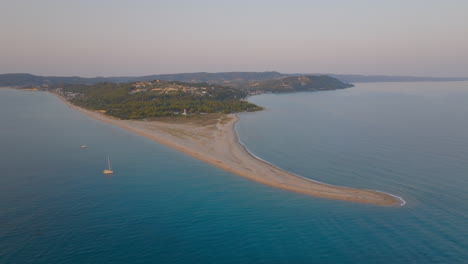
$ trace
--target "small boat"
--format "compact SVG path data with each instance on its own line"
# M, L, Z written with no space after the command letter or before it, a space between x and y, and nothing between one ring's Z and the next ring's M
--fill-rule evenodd
M81 148L87 148L87 145L82 145Z
M109 157L108 158L108 169L103 170L103 174L113 174L113 172L111 168L111 165Z

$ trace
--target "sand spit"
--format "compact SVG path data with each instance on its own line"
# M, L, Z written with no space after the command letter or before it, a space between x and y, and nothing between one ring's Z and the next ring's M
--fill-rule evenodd
M239 141L235 129L235 124L239 119L235 114L221 115L211 120L163 121L144 121L122 120L107 116L100 112L84 109L71 104L61 97L56 95L62 101L66 103L72 108L97 120L118 126L127 130L148 138L198 159L235 174L266 185L308 195L319 197L346 201L388 206L395 206L402 205L400 198L383 192L329 185L298 176L280 169L251 155Z

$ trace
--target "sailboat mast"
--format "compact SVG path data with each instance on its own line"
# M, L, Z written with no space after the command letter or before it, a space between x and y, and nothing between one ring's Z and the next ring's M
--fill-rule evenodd
M109 156L108 157L108 165L109 170L110 172L111 168Z

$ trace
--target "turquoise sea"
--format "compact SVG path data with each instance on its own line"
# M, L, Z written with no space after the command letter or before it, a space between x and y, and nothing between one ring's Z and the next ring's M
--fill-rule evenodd
M266 111L242 114L237 127L241 141L256 155L282 168L306 177L333 184L386 191L403 197L407 203L404 207L382 207L316 198L264 186L234 175L114 126L98 122L72 110L53 96L45 93L0 89L0 263L303 263L468 263L468 82L417 82L413 83L376 83L358 84L353 88L335 91L254 96L248 100L266 107ZM109 154L116 174L110 176L101 175Z

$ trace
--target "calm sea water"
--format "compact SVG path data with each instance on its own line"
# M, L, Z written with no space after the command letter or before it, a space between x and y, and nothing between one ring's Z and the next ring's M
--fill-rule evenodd
M266 111L241 115L241 120L237 127L241 139L253 153L285 169L310 178L333 184L381 190L402 196L408 203L403 207L387 208L315 198L267 187L228 173L119 128L98 122L72 110L49 94L0 89L0 263L468 263L468 82L449 82L444 83L387 83L359 84L354 88L338 91L254 96L250 101L267 107ZM116 172L113 176L101 175L109 154ZM79 148L86 143L87 149Z

